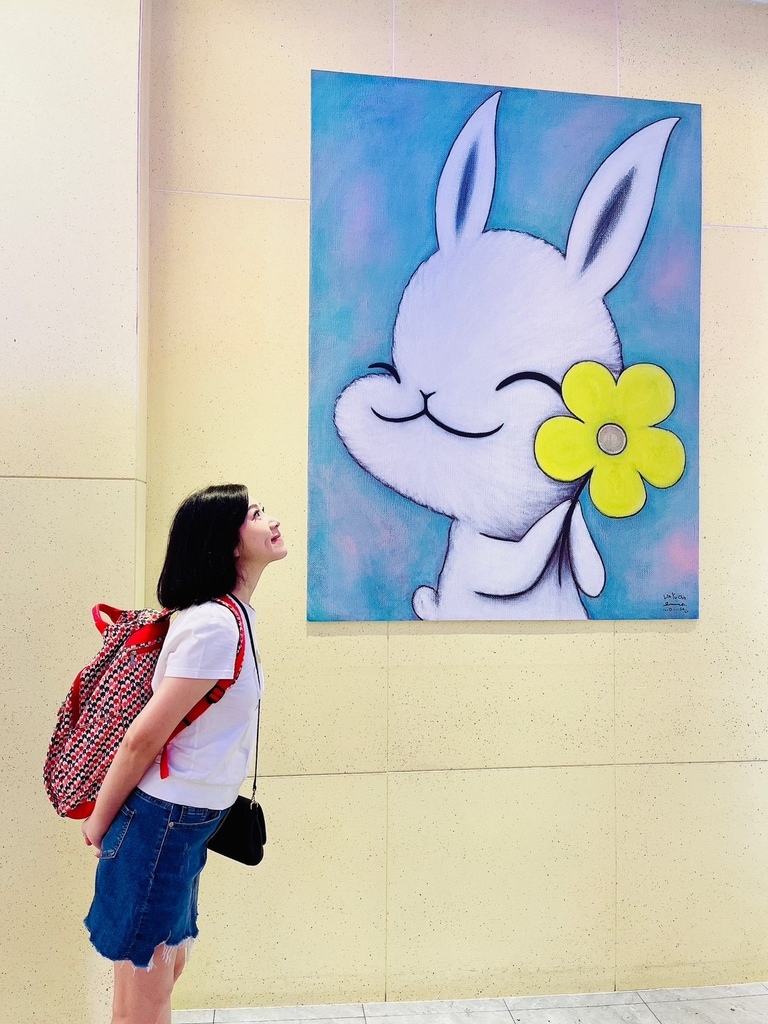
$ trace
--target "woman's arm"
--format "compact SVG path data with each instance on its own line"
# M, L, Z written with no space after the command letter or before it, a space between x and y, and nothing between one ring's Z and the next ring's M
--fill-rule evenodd
M152 763L179 722L215 684L216 680L203 680L174 677L165 677L157 691L129 727L108 770L97 797L93 813L83 822L82 831L87 845L92 845L99 853L103 837L121 806Z

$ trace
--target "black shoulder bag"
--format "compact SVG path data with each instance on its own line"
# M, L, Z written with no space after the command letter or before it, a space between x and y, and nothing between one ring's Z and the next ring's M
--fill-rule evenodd
M253 786L251 797L239 796L230 808L221 825L208 842L208 849L241 863L251 866L259 864L263 858L267 837L265 820L262 808L256 800L259 734L260 730L261 704L259 700ZM249 617L243 604L235 596L231 595L240 608L247 627L257 675L260 682L259 664Z

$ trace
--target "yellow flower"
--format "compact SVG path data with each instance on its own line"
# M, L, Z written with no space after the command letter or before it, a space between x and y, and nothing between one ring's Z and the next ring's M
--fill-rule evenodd
M674 384L665 370L653 364L636 364L625 369L617 381L606 367L599 363L586 361L575 364L565 375L562 386L563 402L574 417L558 416L545 421L537 432L534 449L538 465L549 476L558 481L573 481L590 473L589 492L594 505L604 515L617 518L632 516L641 510L646 501L645 481L658 488L667 488L678 482L685 468L685 449L679 438L671 432L654 426L670 416L675 404Z

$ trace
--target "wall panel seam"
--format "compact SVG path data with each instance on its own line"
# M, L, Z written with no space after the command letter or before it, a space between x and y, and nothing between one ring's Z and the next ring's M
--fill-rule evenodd
M768 226L750 225L711 224L706 223L701 226L706 229L719 229L728 230L751 231L765 232L768 231Z
M617 990L618 986L618 742L616 730L616 625L613 622L613 991ZM616 0L616 18L618 15L618 0Z
M146 481L136 476L122 477L86 476L60 476L36 474L0 474L0 479L5 480L48 480L101 482L108 483L115 482L146 483Z
M618 766L613 764L613 991L618 991Z
M279 202L304 203L309 203L309 197L300 197L274 196L238 193L226 193L202 190L193 190L158 188L152 187L149 192L159 194L205 196L209 197L260 200Z
M739 765L768 765L768 759L753 758L740 760L700 760L613 762L576 763L493 766L486 767L389 769L370 771L363 770L326 772L304 772L271 774L263 771L261 778L280 779L294 779L332 777L351 777L426 774L468 773L534 771L543 771L634 768L656 768L698 766Z
M392 75L396 76L396 0L392 0Z
M384 897L384 984L383 1000L387 1001L389 964L388 960L389 948L388 940L389 908L389 880L388 876L389 860L389 809L390 793L389 789L390 771L390 736L389 729L390 717L389 713L390 699L390 623L386 623L386 652L385 667L386 689L385 724L386 777L385 782L385 864Z
M616 92L617 96L621 96L620 79L620 23L619 0L614 0L614 6L616 34Z

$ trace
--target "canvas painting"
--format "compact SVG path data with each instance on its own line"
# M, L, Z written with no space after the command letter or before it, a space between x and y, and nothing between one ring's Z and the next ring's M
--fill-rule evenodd
M698 616L698 457L701 152L700 107L689 104L319 72L312 73L312 112L308 617L309 621L690 619Z

